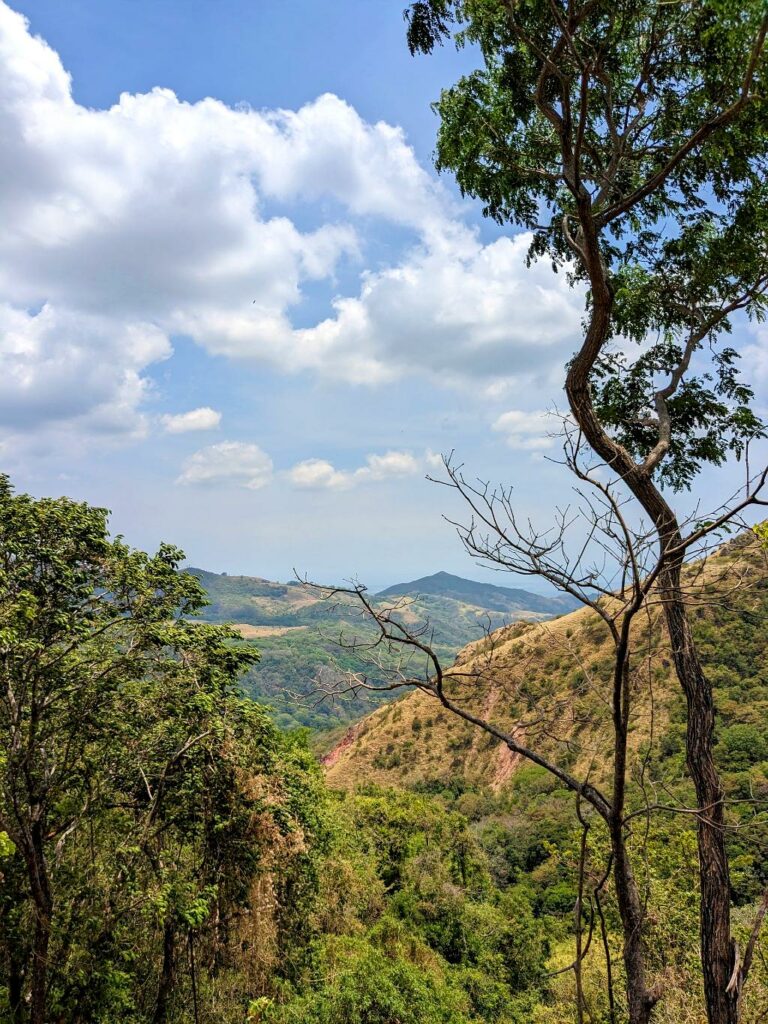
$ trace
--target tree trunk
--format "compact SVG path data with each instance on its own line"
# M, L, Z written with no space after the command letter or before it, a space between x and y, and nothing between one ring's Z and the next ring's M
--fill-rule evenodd
M730 921L730 886L725 824L724 795L714 757L715 704L711 685L703 670L693 637L682 586L682 535L676 517L652 481L646 477L627 478L630 488L654 521L659 539L660 555L666 562L659 576L659 589L677 677L686 698L686 742L687 764L697 797L697 835L700 889L700 944L704 993L709 1024L737 1024L740 1016L737 989L728 994L727 989L734 965ZM678 552L666 557L668 550Z
M688 768L695 788L699 813L697 820L700 890L700 943L704 992L709 1024L737 1024L739 1017L737 993L730 994L726 991L733 968L733 957L730 924L730 884L725 836L723 791L714 758L715 708L712 687L703 670L693 638L681 582L683 561L681 532L675 516L651 479L638 472L624 472L625 481L646 512L652 517L659 537L660 556L666 563L659 576L659 589L677 677L687 701L686 744ZM677 550L677 554L666 556L665 552Z
M163 933L163 960L156 1004L153 1020L153 1024L163 1024L168 1018L169 1005L175 981L175 928L173 922L166 920Z
M48 965L48 954L50 942L52 918L52 904L45 908L35 905L35 928L33 946L31 985L30 1024L46 1024Z
M723 791L714 759L715 708L711 684L704 673L694 643L680 585L681 566L677 560L662 574L660 587L676 672L687 701L687 765L695 787L699 811L697 832L701 896L700 903L700 932L703 979L709 1024L737 1024L739 1017L737 991L726 992L734 966L730 929L730 886L725 831Z
M623 838L618 841L614 838L614 880L618 905L623 927L623 960L625 966L629 1024L649 1024L657 998L647 987L645 972L645 954L643 938L643 910ZM618 822L618 828L623 829L623 825Z
M658 997L648 989L645 968L644 913L627 849L624 816L626 801L627 761L627 743L630 707L629 617L623 626L617 650L613 687L612 712L614 735L613 778L613 800L609 824L617 901L622 923L623 941L623 958L625 966L629 1024L648 1024Z
M35 912L35 920L32 950L30 1024L46 1024L48 977L48 959L53 917L53 901L44 848L44 828L41 815L33 815L33 823L22 849L29 876L29 881Z
M660 558L666 562L659 576L659 589L677 677L687 701L686 744L688 768L695 788L698 809L697 828L700 888L700 943L704 992L709 1024L737 1024L739 1017L737 993L726 992L733 967L733 957L730 924L730 886L725 834L723 791L714 758L715 708L712 687L703 670L693 638L681 582L683 561L681 532L674 514L652 481L638 472L627 472L625 476L626 483L654 522L659 538ZM677 554L667 556L666 552L676 550Z

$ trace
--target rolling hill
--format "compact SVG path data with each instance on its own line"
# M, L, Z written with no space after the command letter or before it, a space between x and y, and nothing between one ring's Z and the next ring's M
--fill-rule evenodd
M353 725L324 759L328 783L346 795L340 800L431 799L468 821L500 884L532 893L537 916L569 926L581 896L577 885L580 851L604 864L608 847L595 816L581 808L582 831L573 794L543 768L516 755L490 735L444 711L431 695L415 690ZM765 552L748 533L730 543L706 563L692 568L687 577L695 635L718 704L716 757L726 800L727 839L734 928L748 935L765 889L768 843L765 820L768 803L768 569ZM706 1020L699 996L696 844L693 788L687 772L685 748L685 702L674 674L659 606L650 605L644 618L639 678L633 680L634 712L629 723L628 801L637 815L627 830L649 908L649 946L661 952L653 968L666 987L658 1015L659 1024ZM521 623L506 627L460 651L449 687L473 713L516 733L527 744L581 778L611 793L610 675L613 655L601 618L585 608L548 623ZM567 940L553 946L549 968L555 981L554 1007L522 1019L562 1022L572 1020L576 989L569 973L573 958L572 925ZM597 953L592 954L590 1006L605 1005L606 977ZM744 1020L757 1021L765 1005L765 989L759 991ZM435 855L423 851L422 874L431 879ZM606 1009L588 1015L594 1021L611 1019ZM605 902L614 897L609 879ZM589 877L595 885L602 867Z
M360 717L372 708L371 697L332 703L303 699L312 691L316 677L332 678L343 672L364 671L370 676L370 667L359 654L340 648L336 642L342 633L346 640L366 636L366 624L362 621L358 604L349 600L327 600L318 592L295 581L282 584L257 577L219 574L191 567L207 591L209 602L203 613L205 620L236 623L245 641L256 643L263 658L244 680L249 694L273 708L278 722L285 727L304 725L326 730ZM517 620L540 621L563 613L572 607L570 600L469 581L444 572L386 589L375 597L380 605L397 606L397 614L410 623L427 622L437 648L449 663L461 648L496 628Z
M610 674L612 670L611 645L604 624L593 611L583 608L549 622L517 622L465 647L455 659L453 687L471 710L507 729L515 726L528 742L566 762L571 770L599 776L610 749ZM764 553L749 534L726 545L704 565L691 569L694 628L705 665L716 689L720 716L720 747L725 764L747 766L768 759L768 577ZM487 787L497 791L507 785L520 767L519 759L492 737L443 710L435 699L422 691L412 691L353 725L324 759L330 783L340 788L353 788L362 782L399 787ZM684 703L674 673L658 606L649 610L650 636L643 680L638 682L630 731L634 753L652 744L665 766L683 774Z

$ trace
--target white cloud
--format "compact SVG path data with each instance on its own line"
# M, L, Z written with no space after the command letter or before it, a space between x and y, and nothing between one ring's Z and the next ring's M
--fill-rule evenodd
M258 489L270 483L273 477L273 464L271 459L258 445L239 442L223 442L202 448L188 457L176 482L182 484L233 484L252 489ZM303 489L345 490L367 482L378 482L386 479L411 476L421 471L428 458L421 460L407 451L390 451L366 456L365 465L349 471L336 469L329 461L315 458L301 461L281 474L294 486Z
M182 433L215 429L220 425L222 413L209 407L201 407L181 414L166 414L161 417L161 421L166 431L170 433Z
M48 305L33 313L0 302L0 425L21 430L66 422L78 422L98 432L116 434L144 432L144 420L136 410L148 394L149 386L141 372L148 364L168 357L171 351L166 335L154 325L140 322L116 323L102 315L56 309Z
M223 442L200 449L187 459L178 478L177 483L189 485L194 484L235 484L254 490L262 488L271 481L273 467L272 460L258 445L239 442Z
M412 476L421 470L422 462L410 453L401 451L390 451L383 454L372 454L367 456L365 465L351 471L338 470L330 462L320 459L310 459L299 463L286 472L286 476L295 487L311 489L347 489L369 481L380 481L388 478Z
M761 324L750 323L746 325L746 334L753 339L750 343L746 344L741 351L741 372L747 380L758 381L764 385L768 380L768 328Z
M403 476L412 475L418 472L420 468L419 462L411 453L399 451L389 451L382 455L374 454L367 456L366 465L355 471L356 478L379 480L392 476Z
M563 275L557 278L543 262L527 268L525 264L531 237L527 233L481 246L473 231L455 231L452 247L424 245L413 251L401 265L365 275L359 297L335 300L335 315L314 327L296 332L307 359L313 351L321 370L321 359L336 373L356 382L374 383L393 379L415 371L454 380L489 380L545 374L565 359L579 330L581 310Z
M551 448L555 443L562 427L562 421L552 414L544 411L531 411L511 410L499 416L493 424L493 429L503 434L510 447L517 450L536 452Z
M343 489L349 487L352 481L352 474L336 470L332 464L326 460L318 459L310 459L298 463L287 472L288 479L297 487L311 489Z
M172 334L186 334L211 353L268 363L287 373L306 370L331 378L374 384L417 372L459 381L539 374L566 355L579 324L580 304L546 267L525 268L526 238L500 239L486 246L461 223L443 187L421 167L399 128L384 123L368 124L340 98L327 94L295 111L235 109L213 99L186 104L165 88L141 95L124 94L110 110L92 110L76 104L60 57L0 0L0 216L0 301L35 334L33 310L45 307L47 319L70 325L37 367L21 345L8 349L4 364L11 378L24 378L16 424L26 430L49 395L46 372L57 359L64 379L75 378L86 359L103 361L97 395L87 386L76 399L74 416L118 406L127 432L141 430L147 367L169 354ZM309 280L333 279L342 257L360 258L361 238L376 240L373 218L409 231L408 248L389 266L363 273L358 293L335 298L332 317L298 330L290 320ZM300 230L284 211L290 203L314 204L323 221L313 230ZM282 203L279 216L269 206Z

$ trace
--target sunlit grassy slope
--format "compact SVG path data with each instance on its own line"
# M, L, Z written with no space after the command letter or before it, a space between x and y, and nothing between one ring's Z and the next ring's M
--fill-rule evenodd
M452 691L475 713L506 729L513 729L530 746L543 751L574 771L598 779L605 774L611 750L610 707L611 646L605 625L592 610L582 609L549 622L512 624L463 649L456 658ZM719 713L719 758L730 771L747 771L768 758L768 581L763 550L747 535L725 546L703 566L692 567L688 575L695 631L708 672L716 690ZM368 782L398 786L450 785L504 787L521 765L519 759L492 737L441 709L433 696L413 690L352 726L325 758L330 784L347 789ZM630 740L637 765L649 747L668 773L683 775L684 703L672 671L671 658L658 607L652 604L637 622L635 694Z

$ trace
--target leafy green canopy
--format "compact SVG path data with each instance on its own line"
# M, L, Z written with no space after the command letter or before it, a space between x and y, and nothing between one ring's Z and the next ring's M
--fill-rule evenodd
M737 376L735 349L716 345L742 310L751 318L763 319L768 278L768 74L764 52L766 16L763 0L419 0L406 10L410 51L428 52L453 33L457 45L473 44L483 65L443 92L435 107L440 116L437 168L454 172L463 193L480 199L488 216L532 231L531 257L548 256L556 269L565 267L576 283L587 279L586 266L573 252L586 249L582 225L590 219L609 278L613 299L610 330L593 373L594 404L603 423L638 461L653 449L659 430L659 391L672 421L669 451L657 470L661 483L686 488L703 462L719 464L765 430L751 409L752 389Z
M277 985L272 995L253 1002L252 1020L273 1024L492 1024L527 1024L540 996L548 947L544 926L534 915L530 894L524 887L499 888L489 873L485 853L464 816L448 810L440 800L406 792L384 791L371 786L358 794L339 799L334 810L335 834L329 856L321 868L319 898L313 921L318 930L304 971L293 984Z
M66 499L40 499L14 493L6 477L0 477L0 1020L32 1020L25 1007L40 1000L42 1020L114 1022L186 1020L191 999L237 1004L258 980L242 966L254 942L249 917L262 884L258 937L264 961L300 947L306 905L315 885L313 865L323 844L322 792L317 769L309 753L278 734L263 710L238 691L238 677L258 656L230 627L186 620L205 600L199 580L179 570L180 551L165 545L154 556L133 549L108 534L106 511Z

